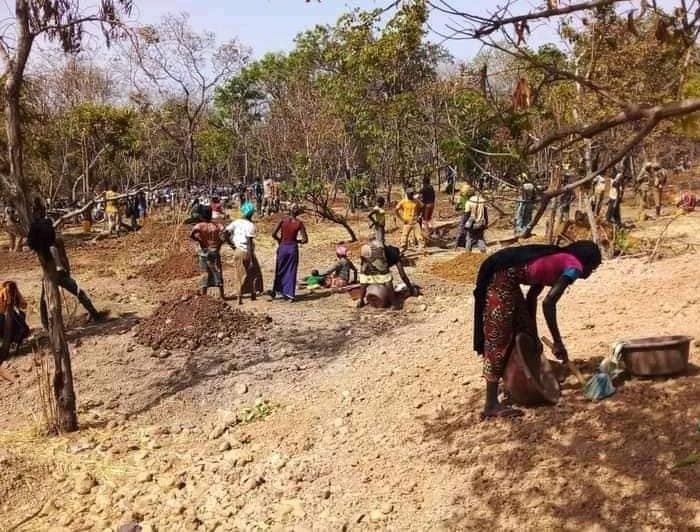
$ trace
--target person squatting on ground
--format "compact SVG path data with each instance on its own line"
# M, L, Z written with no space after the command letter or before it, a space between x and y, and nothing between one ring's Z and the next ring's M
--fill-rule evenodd
M596 244L590 241L579 241L565 247L542 245L528 245L503 249L495 253L482 264L479 271L474 292L475 299L474 322L474 350L483 357L483 375L486 382L486 399L483 417L512 417L522 415L521 411L503 406L498 399L498 385L503 376L507 362L517 334L524 333L531 337L541 351L536 320L537 298L546 286L552 287L543 301L544 316L554 343L553 354L563 362L568 362L568 354L562 340L557 320L556 305L567 288L578 279L587 279L601 263L601 254ZM524 298L520 285L531 286Z
M193 227L190 238L199 244L200 248L198 253L199 265L199 269L201 273L200 288L201 294L206 295L208 287L216 287L221 298L224 299L224 292L222 268L220 250L222 243L222 225L212 222L212 213L210 207L200 207L200 215L202 220Z
M324 285L329 288L335 289L344 287L350 284L350 272L353 271L353 283L357 282L358 272L355 266L348 257L348 249L344 246L338 245L336 249L337 262L329 269L319 275L324 278Z
M471 251L474 245L484 254L487 250L484 234L488 226L488 212L486 200L479 190L464 203L464 213L460 225L455 247L459 247L463 244L467 251Z
M401 251L404 252L408 249L409 240L412 236L416 238L420 249L424 248L425 242L423 234L418 222L419 218L422 213L423 206L421 202L415 199L411 190L406 190L406 196L395 206L395 213L402 222L401 247Z
M17 284L13 281L5 281L0 288L0 343L6 349L0 349L0 355L6 352L9 355L11 345L15 344L15 352L18 353L22 343L29 336L30 330L27 324L26 319L27 302L19 291ZM5 326L9 317L9 324L8 337L5 339ZM4 359L0 357L0 364L4 363ZM9 342L7 346L3 345L5 341Z
M687 189L680 192L678 201L677 201L676 205L680 210L681 212L690 213L694 211L697 205L697 195L690 190Z
M363 245L360 252L361 264L359 278L361 286L360 297L357 304L358 309L366 306L366 294L368 286L373 284L385 286L389 294L389 303L394 309L398 308L399 303L394 292L393 279L390 270L392 266L396 267L400 277L411 295L415 294L415 290L401 262L401 250L394 246L386 245L375 239Z
M272 236L278 243L274 284L271 293L273 299L279 295L291 302L295 302L297 278L297 273L299 262L299 244L307 244L309 240L304 223L297 218L301 212L300 208L297 204L293 204L290 209L290 213L277 224Z
M91 321L96 322L103 321L109 313L97 311L87 293L79 287L78 283L71 277L70 266L63 240L57 236L51 220L45 218L32 222L28 237L28 245L38 256L44 268L44 274L50 276L54 283L75 296L88 313ZM40 316L43 327L48 330L48 312L44 284L42 288L40 303Z
M385 198L381 196L377 196L375 205L368 215L370 223L370 228L375 230L375 238L385 244L386 221Z
M233 272L238 298L238 303L241 305L244 293L250 293L251 300L255 300L258 293L263 291L263 283L261 269L255 254L255 246L256 228L252 220L256 210L255 206L249 202L244 202L240 209L241 218L229 223L224 232L224 238L234 249Z

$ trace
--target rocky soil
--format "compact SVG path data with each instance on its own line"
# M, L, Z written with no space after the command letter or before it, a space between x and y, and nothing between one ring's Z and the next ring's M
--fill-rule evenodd
M13 359L9 367L20 383L0 389L0 530L226 530L641 530L686 530L700 527L700 464L673 466L700 449L700 348L692 343L690 373L676 378L626 381L607 401L589 402L571 377L557 406L529 409L521 420L480 422L483 388L479 359L471 353L471 285L459 270L481 258L433 248L408 271L422 286L424 296L408 299L402 312L356 309L346 294L301 294L298 303L246 301L242 309L208 298L180 299L195 287L196 279L156 283L139 277L137 258L126 252L122 275L99 273L113 262L104 252L75 244L78 278L100 306L112 309L111 322L70 330L81 427L79 433L49 438L39 431L41 416L32 353ZM647 264L645 257L608 260L589 280L575 283L560 304L560 322L570 353L583 373L589 376L616 339L681 333L700 338L700 265L691 247L678 256ZM333 262L331 242L342 241L344 233L333 226L309 223L311 245L303 249L301 272ZM35 326L39 287L35 268L29 263L2 273L19 281L30 302L30 319ZM258 248L269 287L275 253L270 238L262 235ZM193 320L206 328L198 348L180 344ZM700 228L700 214L682 220L683 232L692 235ZM652 236L662 220L642 229ZM445 276L430 272L443 264ZM117 249L130 249L125 236Z

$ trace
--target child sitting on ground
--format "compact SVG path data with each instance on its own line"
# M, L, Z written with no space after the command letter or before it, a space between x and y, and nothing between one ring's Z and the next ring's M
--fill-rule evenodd
M303 279L303 282L308 290L314 290L323 287L325 278L321 275L320 275L318 270L315 269L311 271L310 275Z
M348 251L346 247L340 245L336 247L336 255L338 260L332 268L320 274L325 280L325 286L331 288L341 288L350 284L350 272L353 271L353 283L357 283L357 270L353 263L348 259Z

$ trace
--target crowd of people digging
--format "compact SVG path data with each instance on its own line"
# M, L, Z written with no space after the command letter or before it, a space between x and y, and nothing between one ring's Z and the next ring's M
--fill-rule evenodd
M579 279L587 279L602 262L598 244L584 239L564 247L548 245L522 245L495 251L481 265L475 285L474 348L484 359L483 375L486 382L484 417L517 417L523 412L498 401L499 387L514 339L519 333L533 337L537 351L542 351L535 318L538 298L546 286L550 289L543 302L544 317L553 341L552 354L563 363L568 362L568 354L557 322L556 305L569 286ZM358 309L365 306L401 308L402 298L419 294L419 288L407 277L405 259L411 247L423 251L432 234L437 193L427 175L418 191L407 187L402 198L389 210L386 197L377 196L367 218L372 233L359 251L359 266L354 265L346 244L337 243L333 265L313 270L299 283L300 247L308 243L310 236L302 219L303 209L299 203L291 203L270 234L277 243L274 278L268 291L270 299L295 303L299 286L312 290L325 288L335 291L356 291ZM191 203L186 223L192 226L188 237L198 245L197 257L200 274L199 293L204 295L213 288L222 299L236 299L240 306L247 295L252 301L266 292L256 248L256 215L267 216L283 208L274 180L266 179L239 193L236 199L240 216L229 222L227 213L235 204L213 196L206 202L196 197ZM96 323L108 315L96 309L88 295L73 278L64 243L43 209L35 208L33 222L27 235L27 243L43 263L52 265L47 271L57 285L75 296ZM489 227L489 200L478 182L460 186L455 205L460 220L452 247L489 253L485 235ZM17 350L29 334L26 319L26 303L17 284L6 280L0 293L0 317L5 346L15 345ZM619 171L612 177L601 176L593 181L589 194L579 194L579 201L589 201L594 217L602 216L607 194L606 221L621 226L620 206L624 191L624 178ZM656 217L661 214L666 173L652 162L644 168L647 178L635 191L642 213L652 198ZM536 185L524 174L519 177L519 193L512 226L517 235L531 224L537 194ZM105 220L108 232L119 235L124 213L117 188L105 192ZM133 196L131 215L134 229L147 215L149 206L145 194ZM235 292L229 297L224 293L223 246L232 248L231 273ZM573 192L559 197L555 205L560 222L568 218L576 196ZM401 227L398 247L387 243L387 218L394 215ZM694 210L696 200L691 191L683 191L676 206L686 212ZM40 310L42 325L47 328L46 298L42 292ZM402 283L395 287L391 268L396 269ZM524 297L520 285L530 286ZM563 179L573 181L573 175L565 173ZM8 356L7 348L1 354Z

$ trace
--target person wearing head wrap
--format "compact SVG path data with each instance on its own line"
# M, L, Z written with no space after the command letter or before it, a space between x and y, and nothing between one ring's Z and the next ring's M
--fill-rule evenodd
M273 299L279 295L288 301L294 302L296 295L297 273L299 262L299 244L308 244L308 236L303 222L298 219L301 210L298 204L291 204L290 213L278 223L273 233L273 237L279 244L277 252L275 278L271 295Z
M104 320L108 312L98 312L87 293L79 287L78 283L71 277L70 265L63 240L57 236L52 221L46 217L35 221L31 224L27 240L28 246L37 254L45 272L55 284L77 297L78 300L87 311L91 321L98 322ZM48 330L48 312L44 288L44 283L42 283L42 291L40 301L40 316L43 327Z
M321 274L325 279L325 286L332 288L341 288L350 284L350 273L353 272L353 283L357 283L358 270L348 257L348 250L345 246L337 245L336 252L337 262L329 269Z
M190 238L199 244L200 248L198 253L199 263L199 269L201 273L200 286L200 291L202 295L206 295L208 287L216 287L221 298L224 299L224 292L220 249L223 242L222 237L223 227L219 224L212 221L212 212L209 207L205 206L200 208L200 216L202 220L193 227Z
M233 262L234 274L234 282L238 292L238 303L241 304L244 293L250 293L251 300L255 300L258 292L262 292L262 274L260 266L255 254L255 246L256 228L252 220L257 208L251 202L244 202L240 209L241 217L228 225L224 232L224 238L234 249L234 258Z
M578 279L587 279L601 263L601 254L597 245L590 241L579 241L565 247L542 245L529 245L507 248L492 254L480 267L474 292L475 300L474 323L474 350L483 357L483 375L486 381L486 402L482 417L513 417L523 414L518 410L502 406L498 400L498 385L503 375L516 334L524 333L532 337L540 348L536 320L537 298L546 286L552 287L543 301L543 312L554 343L553 354L564 362L568 361L568 354L561 337L556 316L556 304L567 288ZM530 286L527 296L523 296L520 285Z

